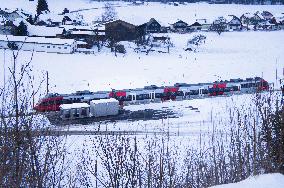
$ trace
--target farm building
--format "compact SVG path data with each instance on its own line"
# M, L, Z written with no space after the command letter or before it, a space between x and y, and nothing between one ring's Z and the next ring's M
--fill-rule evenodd
M111 39L117 41L126 41L135 40L141 38L144 34L143 28L121 20L117 20L115 21L109 22L105 24L105 32L106 38Z
M89 117L90 113L89 107L91 106L86 103L74 103L70 104L64 104L60 105L60 113L61 113L60 117L63 119L71 119L84 118Z
M113 115L117 115L119 112L119 101L113 98L109 99L92 100L90 103L90 110L91 116L97 117Z
M211 25L212 24L208 21L210 20L204 19L196 19L196 22L200 24L201 26L201 31L208 31L210 29Z
M77 45L75 40L71 39L62 39L54 38L34 37L19 36L5 35L0 35L0 48L4 48L5 49L9 48L18 49L20 46L22 50L31 51L47 52L56 53L72 53L77 49Z
M146 33L159 33L161 30L161 24L153 18L151 18L148 22L141 25L145 30Z
M173 31L180 32L181 32L181 33L186 31L188 26L189 25L185 22L181 20L178 21L172 24L172 27Z
M200 23L196 22L194 23L188 27L189 31L201 31L202 27L202 25Z

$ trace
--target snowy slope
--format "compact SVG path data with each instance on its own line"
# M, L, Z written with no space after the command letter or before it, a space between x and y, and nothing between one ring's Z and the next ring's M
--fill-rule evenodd
M284 184L284 175L277 173L273 174L265 174L253 177L249 177L248 179L241 181L242 182L228 184L215 186L211 187L212 188L240 188L238 187L247 188L282 188Z
M116 6L117 13L119 18L130 22L134 24L140 24L144 23L153 17L158 20L164 25L175 22L180 19L191 24L197 19L201 19L205 18L211 20L219 16L235 15L239 17L243 14L248 12L253 13L264 10L272 12L274 14L279 14L284 12L284 5L270 6L272 5L223 5L202 3L190 4L175 6L171 5L152 2L143 4L145 5L135 6L128 2L121 2L118 1L114 2L110 2ZM52 12L58 13L62 12L64 8L68 8L71 11L82 9L91 9L89 10L81 11L80 14L82 14L85 20L90 23L95 20L100 16L103 11L104 2L100 2L87 0L48 0L49 9ZM0 4L0 8L22 8L31 12L35 13L37 1L17 0L12 0L8 3L4 0L0 0L4 2Z
M145 53L135 53L133 49L127 49L127 54L123 55L119 54L117 58L108 48L101 52L89 55L81 54L63 54L41 53L35 53L33 63L34 72L35 76L42 76L44 71L49 71L50 83L50 92L69 93L78 90L89 89L94 91L103 90L130 88L141 87L152 84L161 85L172 85L177 82L195 83L202 82L211 82L219 79L242 78L258 76L262 76L270 82L275 82L275 72L278 68L278 76L281 75L284 61L284 31L277 31L273 32L230 32L219 35L215 33L204 33L207 37L206 42L197 49L197 53L183 51L186 45L187 39L191 38L193 34L170 34L175 47L170 49L170 53L162 54L155 52L145 55ZM31 53L29 52L21 52L21 60L28 59ZM6 61L7 66L11 58L10 54L6 49L5 53ZM4 60L4 51L0 49L0 58ZM0 74L2 75L3 69L0 69Z

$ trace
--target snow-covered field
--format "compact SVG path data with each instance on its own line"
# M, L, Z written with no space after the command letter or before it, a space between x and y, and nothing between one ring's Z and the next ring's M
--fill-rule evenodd
M65 54L43 53L35 53L32 64L36 77L41 76L47 71L49 72L50 92L69 93L79 90L89 89L93 91L104 90L132 88L141 87L152 84L161 85L172 85L178 82L192 83L205 82L212 82L219 79L242 78L258 76L262 76L270 82L275 82L275 73L278 68L278 76L281 76L284 63L284 31L276 31L274 32L232 32L222 33L220 36L216 33L202 33L207 37L205 44L201 44L197 49L197 53L184 51L187 41L193 34L169 34L172 38L175 47L171 48L169 54L161 54L157 52L150 52L148 56L143 53L135 53L133 49L127 48L126 56L119 54L117 57L107 49L102 52L89 55L81 54ZM6 58L6 65L8 64L11 57L7 51L0 50L0 59ZM26 60L30 57L31 52L21 52L20 56L21 61ZM3 69L1 69L0 74L3 75Z

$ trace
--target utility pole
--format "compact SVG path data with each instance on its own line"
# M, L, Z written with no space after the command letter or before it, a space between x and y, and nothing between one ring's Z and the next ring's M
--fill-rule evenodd
M48 71L46 71L47 80L46 91L48 95L49 92L49 78Z

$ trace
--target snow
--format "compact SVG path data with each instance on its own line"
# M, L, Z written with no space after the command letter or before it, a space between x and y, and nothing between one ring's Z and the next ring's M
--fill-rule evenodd
M118 104L118 100L117 100L113 98L109 98L111 99L106 99L94 100L90 101L94 104L100 104L113 102L117 102Z
M61 104L60 107L61 109L65 110L79 108L87 108L91 106L86 103L73 103L71 104Z
M76 41L73 39L64 39L54 38L36 37L19 36L7 35L0 35L0 41L8 41L19 42L34 43L51 44L63 44L63 45L67 44L71 45Z
M57 34L62 34L63 30L63 28L54 27L38 26L32 25L30 25L27 27L29 36L43 36L56 37Z
M242 182L228 184L215 186L211 187L212 188L240 188L238 187L245 188L283 188L284 182L284 176L283 174L275 173L273 174L265 174L253 177L250 177L245 180L241 181Z

